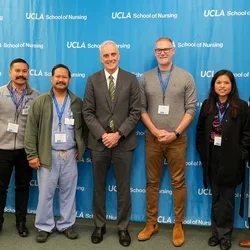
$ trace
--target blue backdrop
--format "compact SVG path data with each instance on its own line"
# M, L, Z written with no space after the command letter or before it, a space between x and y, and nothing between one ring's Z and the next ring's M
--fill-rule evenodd
M211 78L216 71L225 68L233 71L237 80L241 98L248 101L249 93L250 38L249 33L250 27L250 1L220 0L201 1L195 0L182 1L150 0L125 1L97 0L60 0L28 0L24 1L12 0L0 0L0 84L5 85L9 79L8 73L10 61L20 56L30 63L30 84L42 92L49 90L51 86L50 79L52 67L58 63L63 63L69 66L72 72L72 80L70 89L82 98L85 88L87 77L102 68L99 58L99 45L105 40L113 40L119 45L121 57L120 66L126 70L133 72L140 79L142 73L156 66L156 61L153 53L155 42L159 37L166 36L173 39L176 50L174 63L191 73L195 78L198 94L197 113L196 117L188 131L188 140L186 177L188 192L185 223L196 225L210 225L211 191L203 188L202 181L202 168L194 145L195 137L195 128L202 101L206 98ZM145 191L146 181L144 143L144 126L139 122L137 129L137 136L139 145L135 152L132 174L131 192L132 198L132 221L145 221ZM92 195L93 189L91 159L87 151L79 165L79 176L77 192L77 218L92 218ZM166 163L160 189L159 223L173 223L172 191ZM108 174L107 197L107 219L116 219L116 187L112 167ZM34 171L29 204L29 213L35 213L38 196L36 173ZM236 208L235 227L247 228L247 207L245 207L245 218L241 219L238 214L240 195L240 186L236 193ZM14 212L14 190L12 179L9 191L6 212ZM58 200L55 199L55 214L58 215ZM248 194L245 198L247 205Z

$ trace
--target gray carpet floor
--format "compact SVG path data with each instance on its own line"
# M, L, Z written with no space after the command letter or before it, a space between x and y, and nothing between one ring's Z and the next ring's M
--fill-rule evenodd
M17 233L15 226L15 216L12 214L5 214L5 221L3 226L3 230L0 234L0 250L38 250L43 249L50 250L76 250L81 249L92 250L97 249L108 250L131 249L160 249L158 250L165 249L170 250L174 249L193 250L204 250L208 249L213 250L220 249L219 246L214 247L210 247L207 245L207 241L211 234L209 227L184 226L185 232L185 242L183 246L179 248L173 246L171 241L172 233L172 225L160 224L160 230L158 234L153 236L150 240L143 242L137 241L137 235L143 227L144 223L131 223L129 231L131 235L132 241L130 247L126 248L122 247L119 243L116 229L116 225L114 221L109 221L107 224L107 232L102 243L96 245L91 243L90 237L94 227L93 220L77 219L75 226L75 230L79 233L79 238L75 240L69 240L64 235L54 232L51 234L46 243L37 243L35 239L37 231L34 227L34 216L30 214L27 218L27 226L30 231L30 235L25 238L21 238ZM233 233L232 244L232 249L244 249L237 246L240 240L250 237L250 230L244 229L235 229Z

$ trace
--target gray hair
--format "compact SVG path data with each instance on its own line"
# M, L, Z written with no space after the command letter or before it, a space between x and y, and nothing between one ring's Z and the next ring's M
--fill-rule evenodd
M102 48L108 44L112 44L115 45L116 48L118 53L119 53L119 50L117 45L114 41L110 40L107 40L105 41L101 44L99 48L100 53L101 55L101 52Z

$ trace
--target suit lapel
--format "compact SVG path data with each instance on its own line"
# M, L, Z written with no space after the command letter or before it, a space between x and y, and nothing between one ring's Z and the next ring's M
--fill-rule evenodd
M110 108L111 108L112 105L111 104L109 92L107 85L107 83L104 71L103 69L100 73L101 88L102 88L103 93L106 98Z
M112 107L112 111L116 105L119 95L123 85L123 82L121 69L119 69L116 83L115 91L115 95Z

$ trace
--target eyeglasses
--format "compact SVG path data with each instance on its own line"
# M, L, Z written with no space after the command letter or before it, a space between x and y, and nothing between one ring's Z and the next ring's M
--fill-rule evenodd
M162 52L166 53L170 52L173 48L172 46L171 48L167 48L159 49L160 48L156 49L155 50L156 54L161 54Z

